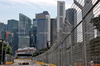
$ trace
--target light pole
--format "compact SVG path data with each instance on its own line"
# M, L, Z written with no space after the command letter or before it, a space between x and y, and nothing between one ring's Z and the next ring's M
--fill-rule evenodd
M3 62L2 63L3 59L3 40L0 40L0 41L2 44L2 52L1 56L2 54L1 61L1 65Z
M7 61L6 54L7 50L8 42L4 41L3 42L5 45L6 46L5 51L5 57L4 62L6 65L6 59Z

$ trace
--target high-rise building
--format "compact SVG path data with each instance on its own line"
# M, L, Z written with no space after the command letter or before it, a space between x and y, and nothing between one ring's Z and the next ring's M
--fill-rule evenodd
M66 10L66 18L72 26L72 29L74 29L74 28L77 24L77 12L74 8L70 8ZM77 41L77 29L75 29L72 34L72 40L75 44Z
M91 10L91 13L90 11L89 16L88 14L84 20L83 25L83 32L84 36L83 34L84 40L84 42L85 40L87 44L88 44L90 40L94 38L95 34L94 36L94 29L93 24L90 23L90 20L94 17L93 10ZM88 12L93 5L92 2L92 0L85 0L84 2L85 4L83 8L83 12L82 16L84 17ZM88 17L89 17L89 18L88 19Z
M36 44L37 50L44 48L46 48L48 43L49 46L50 44L50 16L48 12L46 11L45 11L42 13L36 14L37 24L37 46Z
M37 31L37 19L33 19L33 23L31 27L30 34L30 47L35 47L36 49L36 41L37 35L36 37Z
M30 47L35 47L36 49L36 40L37 28L35 25L32 25L30 33Z
M7 31L9 31L8 38L6 38L9 43L11 48L12 48L13 56L15 53L15 52L18 48L18 21L14 19L10 19L12 20L8 20Z
M18 42L19 46L17 47L21 48L27 46L25 47L29 47L30 42L29 39L29 35L31 24L31 19L28 17L20 13L19 16L19 21L18 26L19 26L18 30L19 36L18 34L19 41L18 39L19 43Z
M65 18L65 23L63 27L63 32L65 32L65 34L63 34L63 37L67 37L65 36L67 35L71 32L72 28L72 26L67 18L66 20ZM72 42L72 35L69 35L65 41L67 47L71 46Z
M37 26L37 20L35 19L33 19L33 25L36 26Z
M25 37L26 36L29 36L29 33L31 25L31 19L28 17L20 13L19 16L19 28L20 26L19 30L22 29L26 30L24 32Z
M13 19L9 20L8 21L7 29L9 30L6 30L10 32L13 33L13 29L18 29L18 21Z
M9 24L4 24L5 28L5 31L7 31L7 25Z
M57 33L61 32L59 31L62 30L63 24L64 24L65 16L65 2L63 1L58 1L57 4Z
M51 45L52 46L54 42L55 40L56 42L57 34L57 20L55 18L51 18L51 27L49 28L51 28L50 32L51 30L51 34L50 38L52 39L50 39Z
M11 55L15 55L15 51L18 50L18 29L13 29L13 38L12 42L13 46L12 44L12 50L13 54Z
M4 23L0 23L0 39L4 39L5 37L5 28Z
M37 48L36 47L36 43L37 35L37 27L35 26L33 26L33 47Z
M29 47L30 45L30 40L29 36L24 36L22 37L18 37L19 45L18 43L18 48L20 48Z
M2 24L0 21L0 31L4 31L5 27L3 22Z

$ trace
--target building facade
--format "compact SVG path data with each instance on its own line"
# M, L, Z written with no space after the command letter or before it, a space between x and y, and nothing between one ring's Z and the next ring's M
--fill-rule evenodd
M33 25L36 26L37 26L37 19L33 19Z
M20 48L17 50L16 51L16 55L15 56L19 58L28 59L32 59L33 52L34 54L36 51L37 50L33 47L26 47L24 48Z
M36 37L37 31L37 27L34 25L32 25L30 33L30 47L35 47L36 49L36 41L37 35Z
M72 26L72 29L74 29L74 28L77 24L77 11L75 9L71 8L70 8L66 10L66 18ZM75 44L77 41L77 30L76 28L72 34L72 40Z
M0 39L4 39L5 37L5 29L4 31L5 28L4 23L0 23Z
M37 50L44 48L48 47L47 46L48 43L50 46L50 16L48 12L46 11L45 11L42 13L36 14L37 24L37 46L36 44Z
M36 45L37 33L37 19L33 19L33 23L31 27L30 34L30 47L35 47L36 49Z
M18 20L12 19L10 20L8 20L7 29L8 33L9 31L8 38L5 39L8 41L13 53L14 56L15 54L15 52L18 48Z
M24 31L24 35L27 36L29 36L29 33L31 25L31 19L28 17L20 13L19 16L19 24L18 24L20 28L18 29L26 29Z
M30 38L29 40L29 35L31 24L31 19L28 17L20 13L19 16L19 20L18 27L19 25L18 32L19 36L18 34L19 42L18 44L20 45L18 47L20 48L24 46L25 46L29 47L30 41L29 42ZM25 42L24 43L24 41L25 41Z
M10 31L8 32L13 33L13 29L18 29L18 21L17 20L11 19L12 20L8 20L7 31Z
M51 47L56 40L57 36L57 20L55 18L51 18L51 27L49 28L51 28L50 32L51 31L50 37L51 39L50 38L51 45Z
M59 31L62 30L63 24L64 24L65 16L65 2L63 1L57 1L57 33L61 32Z

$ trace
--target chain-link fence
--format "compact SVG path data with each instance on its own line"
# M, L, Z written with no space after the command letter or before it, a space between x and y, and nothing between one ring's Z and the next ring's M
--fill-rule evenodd
M73 18L72 16L71 18L75 19L72 21L77 23L73 23L75 24L73 26L70 22L70 19L66 18L65 21L65 22L61 30L60 29L60 33L56 33L59 35L57 35L57 39L54 43L52 47L46 52L40 55L35 57L34 59L38 61L42 61L42 62L55 64L57 66L88 66L94 64L94 66L100 65L100 37L99 39L100 34L100 30L99 30L100 28L97 28L99 24L100 27L100 0L77 0L79 1L74 0L74 3L71 8L71 11L68 12L67 11L68 14L72 12L74 12Z
M14 62L14 57L8 54L6 54L6 57L5 62Z

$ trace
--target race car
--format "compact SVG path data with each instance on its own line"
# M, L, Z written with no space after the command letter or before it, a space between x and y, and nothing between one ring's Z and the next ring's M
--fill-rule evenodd
M24 63L19 63L19 65L29 65L29 62L22 62Z

